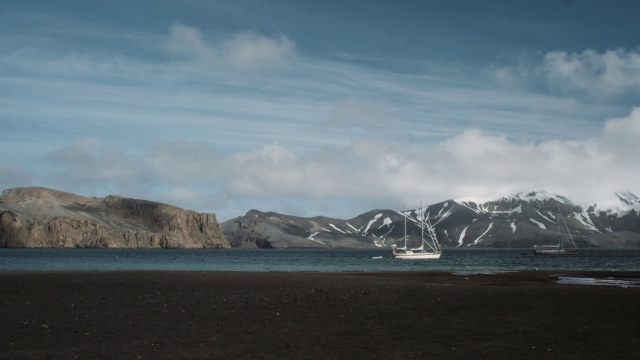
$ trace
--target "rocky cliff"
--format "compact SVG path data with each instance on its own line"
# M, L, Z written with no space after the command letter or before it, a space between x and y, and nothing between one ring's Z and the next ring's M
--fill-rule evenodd
M0 247L97 248L229 248L230 244L221 230L215 214L199 213L156 202L112 196L104 198L88 198L69 193L38 187L4 189L0 202Z

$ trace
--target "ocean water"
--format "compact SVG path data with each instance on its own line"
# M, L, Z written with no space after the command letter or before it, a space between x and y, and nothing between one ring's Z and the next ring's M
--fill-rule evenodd
M485 272L524 270L566 270L640 271L640 249L630 250L581 250L578 256L534 256L532 250L525 249L493 250L445 250L440 260L397 260L391 258L390 250L384 249L357 250L353 249L235 249L217 250L203 249L191 250L141 249L8 249L0 249L0 271L13 270L45 271L58 270L175 270L220 271L344 272L385 271L427 271L431 270Z

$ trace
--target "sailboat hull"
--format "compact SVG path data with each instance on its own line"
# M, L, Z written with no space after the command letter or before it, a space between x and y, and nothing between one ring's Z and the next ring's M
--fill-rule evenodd
M536 248L534 251L534 255L578 255L578 251L577 249L555 248Z
M413 260L419 260L438 259L440 258L442 254L441 252L437 252L433 253L432 252L426 253L399 253L393 252L392 255L394 259Z

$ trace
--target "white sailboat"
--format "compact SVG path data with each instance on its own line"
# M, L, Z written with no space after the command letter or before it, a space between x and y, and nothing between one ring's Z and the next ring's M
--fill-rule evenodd
M392 247L392 255L393 259L418 260L439 259L442 254L441 247L437 240L437 238L432 226L428 218L426 220L427 224L428 234L431 239L431 242L426 241L424 237L424 213L422 210L422 203L421 206L420 218L421 232L421 245L416 248L407 249L407 237L406 217L407 219L406 210L403 212L404 218L404 245L402 248L398 248L395 244ZM428 249L425 249L425 244L427 245Z
M558 243L550 245L534 245L534 255L578 255L578 248L572 237L569 229L559 208L556 205L556 216ZM563 237L565 241L563 242Z

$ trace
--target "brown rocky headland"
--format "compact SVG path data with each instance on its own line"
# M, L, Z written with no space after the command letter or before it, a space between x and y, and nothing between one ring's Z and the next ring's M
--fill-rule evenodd
M4 190L0 199L0 247L53 248L230 248L229 242L221 230L214 213L198 213L158 202L114 196L108 196L104 198L91 198L41 187L24 187Z

